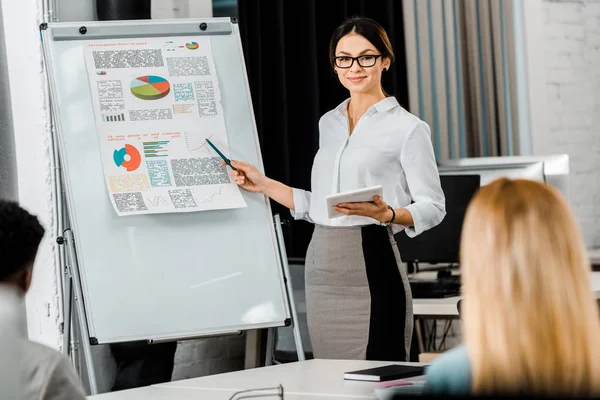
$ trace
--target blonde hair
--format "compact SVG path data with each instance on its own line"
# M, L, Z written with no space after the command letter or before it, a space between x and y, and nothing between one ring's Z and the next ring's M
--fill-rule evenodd
M460 261L462 272L465 341L472 367L472 388L474 394L592 395L600 395L600 324L597 306L591 292L590 265L580 232L568 205L559 193L545 184L527 180L512 180L501 178L481 188L468 207L461 239Z

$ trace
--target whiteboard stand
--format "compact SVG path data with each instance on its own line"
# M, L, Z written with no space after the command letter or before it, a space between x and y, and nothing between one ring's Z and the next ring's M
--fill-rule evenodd
M83 292L81 286L73 236L71 229L65 229L62 242L66 247L67 258L66 258L68 274L68 278L67 286L70 286L69 292L73 293L71 299L65 299L66 304L73 301L77 312L77 320L79 323L79 331L81 331L83 352L88 376L90 391L92 395L98 394L96 375L91 350L90 335L88 330L84 304L83 303ZM65 314L64 317L65 321L72 319L71 307L65 307ZM70 312L67 316L66 311Z
M197 212L186 215L158 214L150 218L139 217L115 218L106 190L88 75L82 50L92 41L167 38L205 37L210 41L224 109L225 121L233 156L261 166L262 161L237 19L227 18L177 20L93 21L82 23L43 23L40 28L49 87L53 146L55 179L57 216L60 223L57 233L60 246L63 286L64 347L68 350L77 371L87 368L91 394L98 391L91 351L91 345L143 340L152 342L184 340L293 325L299 360L304 359L286 254L278 216L272 216L269 199L253 196L246 209L223 211L219 213ZM228 312L212 318L208 307L198 309L196 304L208 304L223 290L237 294L227 304ZM189 287L187 278L207 283L218 274L230 278L219 282L225 288L218 292L198 291ZM231 237L230 226L235 226L236 234L256 239L234 252L223 252L220 247ZM158 310L138 306L154 301L153 291L165 287L186 289L184 297L179 290L157 305ZM203 255L206 260L220 260L190 273L189 265L197 260L196 248L199 242L203 243ZM122 264L141 264L147 273L142 276L118 268ZM124 306L123 315L138 315L137 319L121 318L115 322L113 310ZM118 283L100 277L115 271L126 274ZM163 326L156 325L156 313L167 315L172 310L178 310L163 321ZM118 300L130 295L138 301L124 304ZM267 304L273 307L268 313L255 313ZM162 276L166 262L171 265L172 273ZM225 212L232 224L221 224ZM257 263L247 263L248 257L256 257ZM134 294L130 282L136 283ZM188 318L195 311L197 318Z
M287 254L284 241L283 232L281 227L282 223L279 214L274 215L277 242L283 270L284 279L287 295L288 304L292 317L292 321L291 321L298 358L299 361L305 361L305 356L298 320L298 315L296 309L295 301L293 293L293 288ZM273 361L273 355L275 343L275 328L270 328L268 331L267 342L267 352L266 365L272 365Z
M69 268L65 266L61 266L63 269L62 284L63 282L63 354L70 355L70 333L72 328L71 325L71 311L73 303L72 298L72 277L70 273ZM64 237L60 237L56 239L59 245L64 244Z
M267 333L267 342L266 346L265 365L269 366L273 365L274 361L274 357L275 337L276 333L275 328L268 328Z

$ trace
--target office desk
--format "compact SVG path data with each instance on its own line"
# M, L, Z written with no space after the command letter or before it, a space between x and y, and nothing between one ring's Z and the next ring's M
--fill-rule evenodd
M390 362L355 360L331 360L316 359L238 371L160 384L142 388L87 397L94 400L226 400L238 391L259 388L277 387L280 383L284 387L285 400L310 400L359 399L377 399L374 392L378 385L373 382L347 381L343 379L344 372L390 364ZM426 377L418 376L407 380L423 381ZM396 363L408 365L422 365L414 363Z
M234 395L235 391L227 389L220 390L204 389L176 388L166 388L153 386L146 387L109 393L92 396L88 396L87 399L94 400L228 400ZM284 400L334 400L340 397L291 394L284 391ZM275 399L277 397L259 397L258 399ZM356 399L361 399L361 397L356 397Z
M461 297L459 296L453 296L455 297L441 298L413 298L413 313L415 317L449 316L454 316L458 317L457 304ZM412 278L423 280L435 280L437 277L437 271L431 271L425 270L420 272L408 275ZM458 271L454 269L453 275L458 273Z
M457 304L461 296L447 298L417 299L413 299L413 312L415 316L454 316L458 317ZM591 272L592 286L593 291L596 298L600 300L600 271ZM592 264L600 267L600 248L587 250ZM304 293L295 293L297 304L298 313L305 313L306 309ZM422 279L435 279L437 275L437 271L424 271L410 276Z
M413 299L413 313L415 317L424 317L447 316L454 316L458 317L457 303L462 298L459 296L453 296L455 297L441 298L431 298Z
M461 297L456 295L455 297L432 299L413 299L413 312L416 317L434 317L438 316L443 317L454 317L458 318L457 304ZM600 272L590 272L592 291L596 299L600 299Z
M284 388L287 400L288 395L301 395L311 399L319 396L361 399L375 399L374 391L378 384L372 382L348 381L343 379L344 372L375 367L390 364L390 362L355 360L336 360L314 359L303 361L245 370L161 384L156 386L163 388L226 390L233 392L247 389L273 387L281 384ZM411 380L425 380L423 376L408 379ZM414 363L396 363L407 365L421 365Z
M423 335L422 321L426 319L458 319L459 317L457 306L458 301L462 298L459 296L454 297L429 299L413 299L413 312L415 319L415 327L419 354L425 352L425 347ZM600 301L600 272L590 272L592 293L596 299ZM432 274L431 272L424 272L418 274ZM433 273L431 280L436 277Z

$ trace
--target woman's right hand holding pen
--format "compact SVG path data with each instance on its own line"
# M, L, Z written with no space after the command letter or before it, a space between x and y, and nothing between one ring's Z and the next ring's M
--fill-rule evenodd
M251 164L245 162L234 160L230 161L235 170L232 169L232 175L239 186L250 192L261 193L290 209L294 211L294 205L293 192L292 188L282 183L267 177ZM224 161L222 164L227 165Z
M230 160L232 164L237 170L232 170L232 175L239 186L248 191L258 193L265 193L265 186L270 179L260 172L257 168L250 164L245 162L234 160ZM222 162L223 165L228 165L224 162Z

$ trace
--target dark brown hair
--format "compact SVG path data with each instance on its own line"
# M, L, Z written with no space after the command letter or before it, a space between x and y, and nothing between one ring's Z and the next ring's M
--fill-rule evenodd
M4 282L20 271L30 267L35 259L39 245L44 235L44 229L36 217L21 207L16 202L0 199L0 261L0 283Z
M340 39L349 33L354 32L366 38L382 54L382 58L388 58L391 65L395 58L391 43L385 29L378 23L371 18L354 16L345 20L333 33L330 41L329 54L329 58L332 68L335 68L334 60L336 47Z

